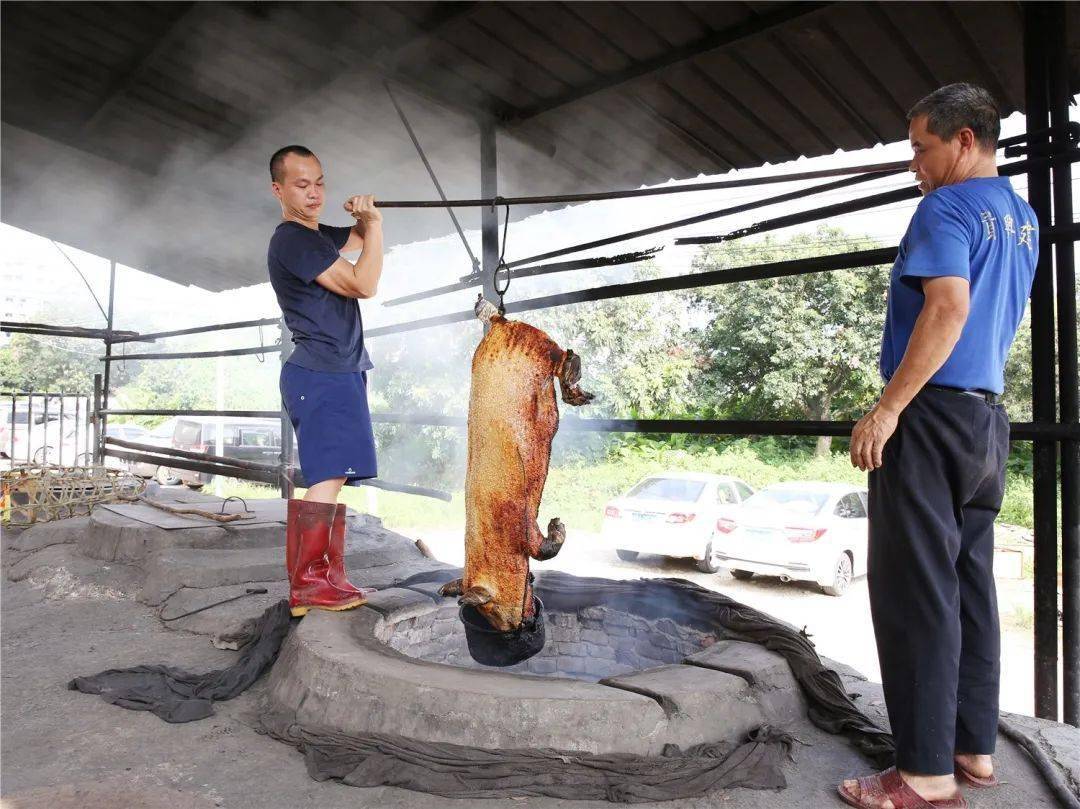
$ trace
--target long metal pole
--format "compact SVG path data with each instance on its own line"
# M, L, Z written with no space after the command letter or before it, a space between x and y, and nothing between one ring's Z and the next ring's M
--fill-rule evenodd
M111 357L113 348L112 333L114 326L114 309L115 291L116 263L114 259L110 264L109 296L107 318L107 328L108 332L104 338L106 359ZM101 397L101 410L107 410L109 405L109 397L111 368L112 362L105 361ZM103 463L103 439L107 429L107 414L102 413L99 423L99 430L96 436L98 451L98 463Z
M63 453L65 414L65 400L66 396L63 388L60 393L59 432L59 452L57 464L63 466Z
M1033 470L1034 528L1034 661L1035 715L1041 718L1056 720L1058 716L1058 691L1057 674L1058 652L1057 585L1056 443L1036 440L1034 444ZM1032 409L1034 422L1054 422L1056 413L1054 327L1054 301L1051 250L1040 250L1031 297L1032 387ZM1027 128L1032 132L1046 128L1048 120L1048 85L1046 43L1049 36L1045 5L1041 3L1023 4L1024 24L1024 52ZM1042 228L1051 224L1050 168L1033 167L1029 174L1029 200Z
M292 463L294 451L294 440L292 424L282 399L280 414L281 453L279 457L279 468L282 473L279 480L281 498L286 500L293 499L295 492L295 488L291 478L284 474L284 470ZM293 344L283 316L279 320L281 346L280 357L282 369L292 352Z
M93 425L93 444L87 443L88 450L92 445L92 463L97 466L103 462L103 441L99 438L102 434L101 425L102 413L102 374L95 374L93 378L93 410L91 416L91 421Z
M1080 442L1066 440L1061 443L1061 519L1063 610L1062 642L1063 656L1063 721L1080 727L1080 501ZM1080 422L1080 395L1078 385L1076 278L1074 262L1075 242L1058 242L1055 246L1058 329L1058 353L1060 420L1064 423ZM1068 124L1070 100L1068 52L1066 38L1066 10L1064 4L1050 4L1051 20L1050 65L1051 121L1054 126ZM1072 187L1070 166L1055 166L1053 173L1054 223L1060 225L1071 224L1073 220Z
M11 466L13 469L15 465L15 434L17 427L17 421L16 396L13 392L11 406L11 427L9 435L10 446L9 455Z
M499 252L498 209L492 205L481 208L482 253L482 292L485 299L495 303L497 297L494 286L494 273L498 262ZM480 121L480 158L481 196L492 199L498 194L496 129L493 120L486 118Z

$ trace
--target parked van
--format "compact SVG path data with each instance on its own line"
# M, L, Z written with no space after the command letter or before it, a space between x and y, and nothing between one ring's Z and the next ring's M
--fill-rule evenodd
M222 455L228 458L270 464L277 464L281 450L281 423L279 419L206 417L177 417L172 444L175 448L193 452L217 454L217 441L218 429L222 431ZM213 478L212 474L171 467L171 472L189 487L198 489Z

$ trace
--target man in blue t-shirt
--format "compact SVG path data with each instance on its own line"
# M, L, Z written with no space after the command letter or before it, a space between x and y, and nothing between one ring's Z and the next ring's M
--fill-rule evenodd
M281 396L297 437L301 470L308 489L303 499L288 500L286 560L292 615L302 615L312 608L339 610L357 607L371 590L354 587L347 579L344 565L345 505L336 503L342 486L377 476L374 441L366 393L367 371L373 367L364 345L363 326L357 300L375 296L383 264L382 218L371 195L351 197L343 206L357 221L352 227L332 227L318 222L324 203L324 176L318 157L303 146L291 145L278 150L270 160L272 191L281 204L282 220L273 233L268 250L268 274L295 347L280 371ZM340 254L362 250L354 263Z
M992 760L997 732L1000 642L993 564L993 526L1004 495L1004 471L1009 449L1009 423L999 398L1004 389L1003 368L1031 290L1039 247L1039 225L1031 208L997 172L995 156L1001 118L993 98L983 88L953 83L924 98L909 112L912 165L923 197L900 244L892 274L879 364L886 386L878 403L853 429L850 452L852 464L869 473L869 594L886 702L896 746L896 768L840 785L841 795L849 804L866 807L921 805L910 792L937 806L961 806L954 774L971 786L995 785Z

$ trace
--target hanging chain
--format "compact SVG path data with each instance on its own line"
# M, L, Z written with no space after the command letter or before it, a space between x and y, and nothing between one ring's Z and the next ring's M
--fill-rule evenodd
M501 251L497 265L493 273L492 285L499 299L498 308L500 316L505 315L505 309L504 296L511 283L511 271L505 262L505 255L510 214L510 207L508 202L505 206L505 212ZM501 197L496 197L492 205L493 212ZM504 275L504 281L500 282L500 270Z

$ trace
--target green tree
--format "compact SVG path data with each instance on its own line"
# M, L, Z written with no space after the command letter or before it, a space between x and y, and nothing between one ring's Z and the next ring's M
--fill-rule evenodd
M700 381L703 411L733 418L826 420L857 417L873 402L881 385L877 365L888 281L887 268L836 271L718 286L697 291L693 301L704 324L694 330L702 358ZM782 241L771 235L753 243L724 243L703 248L693 261L694 270L704 271L776 262L878 247L871 238L852 235L837 228L823 226L813 233L799 234ZM826 455L831 447L830 437L818 440L816 455Z
M14 334L6 345L0 348L0 382L4 389L49 392L67 391L88 394L93 392L93 374L103 373L104 365L98 358L104 355L103 342L96 340L20 334ZM126 378L125 372L114 367L113 374L122 381Z
M656 418L685 413L695 400L690 381L695 369L694 348L688 340L686 297L677 293L663 293L579 304L550 310L524 313L521 317L546 332L563 347L572 349L582 357L583 386L597 397L585 412L592 416L619 418ZM641 266L633 275L633 281L659 277L659 270L650 262Z

